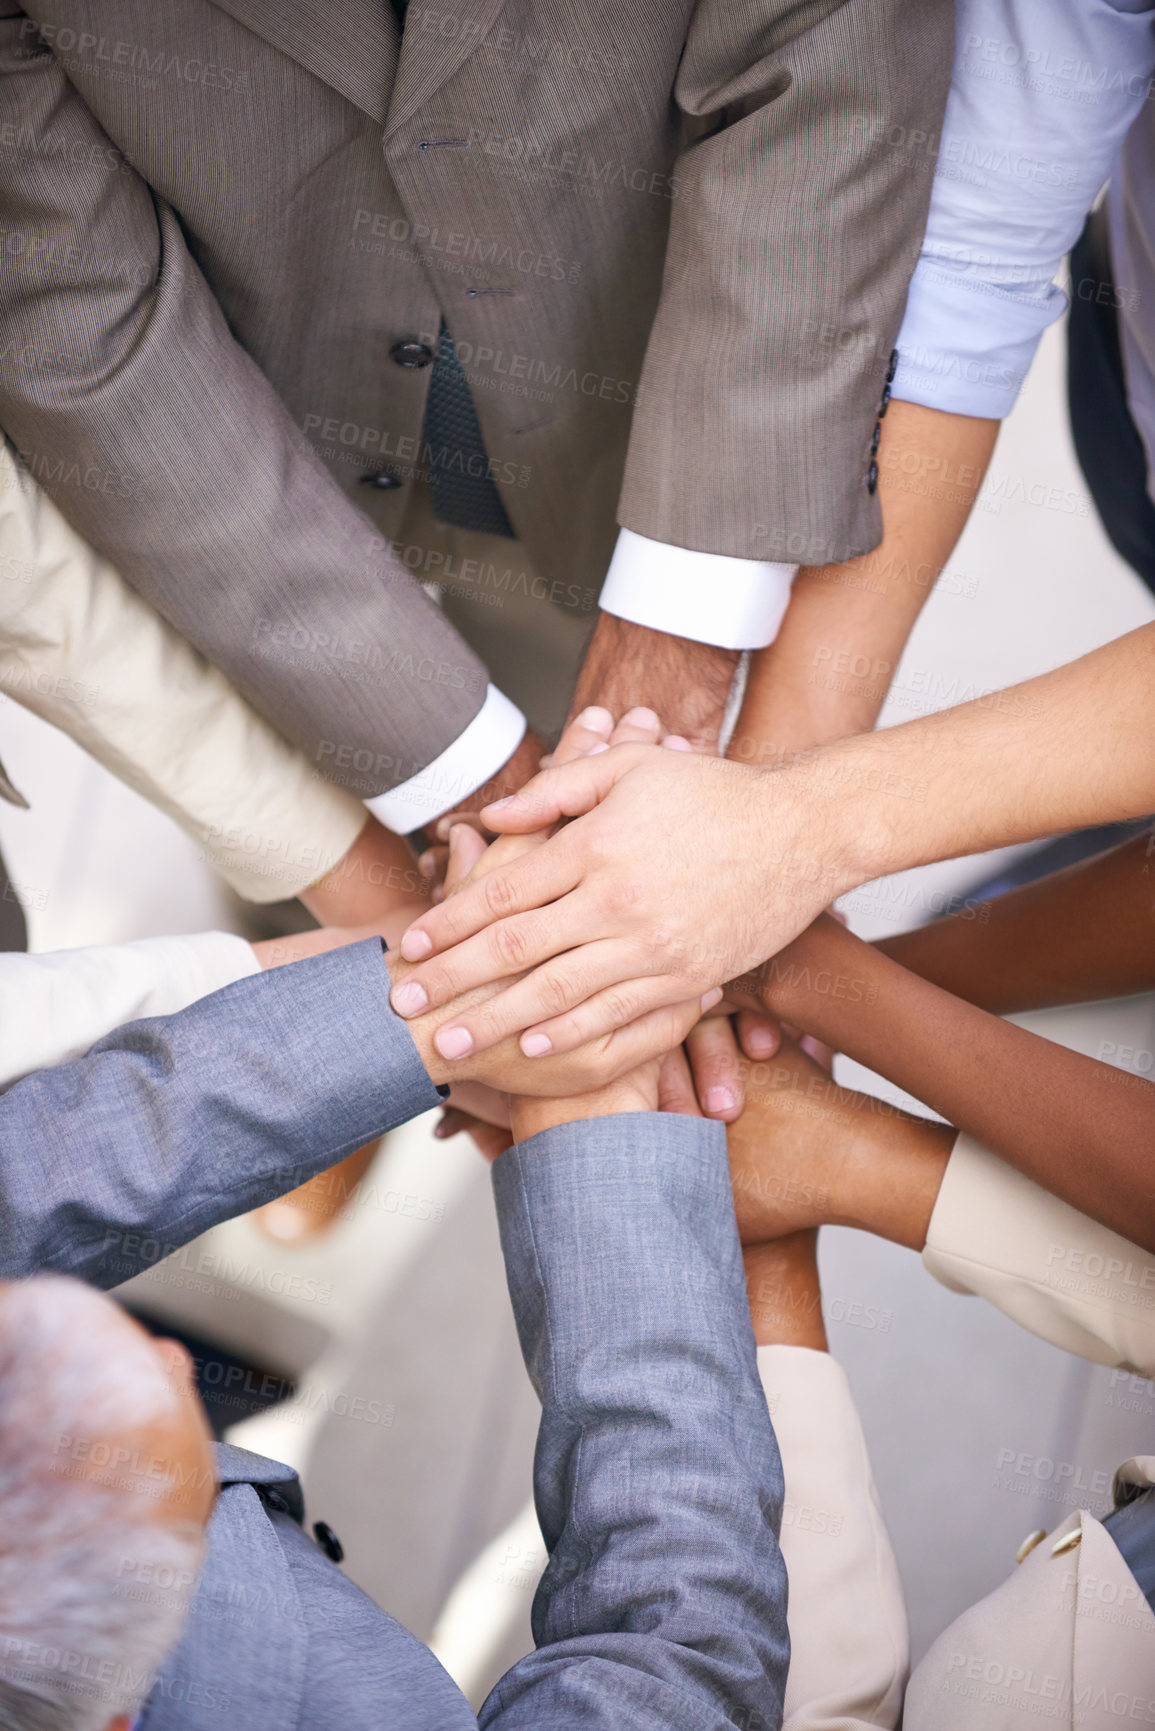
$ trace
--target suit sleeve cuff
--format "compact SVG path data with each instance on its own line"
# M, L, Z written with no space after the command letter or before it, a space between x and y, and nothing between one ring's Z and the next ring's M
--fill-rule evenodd
M395 788L366 800L369 811L388 829L402 836L431 824L493 778L515 752L526 732L525 715L491 683L479 712L457 738L424 769Z
M622 527L599 602L602 610L628 621L664 633L731 650L762 649L774 640L787 606L797 565L750 560L667 545Z

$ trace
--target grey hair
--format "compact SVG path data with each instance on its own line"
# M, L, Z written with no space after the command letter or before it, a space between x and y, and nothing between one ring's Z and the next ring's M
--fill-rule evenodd
M0 1294L0 1698L0 1731L103 1731L115 1716L139 1712L162 1662L179 1638L201 1561L204 1538L198 1523L156 1519L155 1503L169 1494L175 1483L171 1463L143 1461L108 1440L165 1413L174 1401L171 1385L147 1342L129 1336L104 1296L68 1278L44 1276L6 1286Z

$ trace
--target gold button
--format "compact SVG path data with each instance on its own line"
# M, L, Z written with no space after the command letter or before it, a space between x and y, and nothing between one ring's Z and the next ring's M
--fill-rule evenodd
M1082 1536L1081 1528L1076 1528L1058 1540L1052 1548L1052 1557L1064 1554L1074 1549L1080 1544Z
M1047 1536L1045 1529L1033 1529L1021 1542L1015 1554L1016 1558L1016 1563L1021 1565L1025 1559Z

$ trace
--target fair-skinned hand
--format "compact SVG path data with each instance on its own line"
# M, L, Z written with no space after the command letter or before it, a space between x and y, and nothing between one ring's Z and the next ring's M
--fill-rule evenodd
M716 1015L704 1018L689 1034L687 1046L700 1104L706 1115L728 1123L739 1117L744 1105L742 1069L735 1029L727 1015ZM659 744L670 750L688 752L687 742L676 736L663 735L659 718L650 709L633 709L615 725L609 711L596 707L584 711L565 729L552 761L560 765L601 753L613 747L631 744ZM548 829L503 837L485 850L479 832L455 824L456 865L446 876L445 895L458 894L490 873L541 847L552 832ZM747 1056L768 1056L777 1046L776 1024L769 1017L745 1012L740 1021ZM467 1127L456 1117L453 1121L460 1128ZM493 1138L486 1132L486 1143L491 1147Z
M478 984L521 976L474 1013L450 1020L438 1039L441 1052L466 1054L521 1031L527 1057L565 1052L652 1009L754 966L801 930L842 887L834 858L798 859L797 837L815 830L814 811L796 811L785 772L752 770L722 760L628 746L544 772L512 802L489 808L485 819L510 833L527 833L571 815L577 818L535 850L421 917L403 938L402 955L419 960L413 982L433 1007ZM396 1008L413 1014L421 999L416 991Z

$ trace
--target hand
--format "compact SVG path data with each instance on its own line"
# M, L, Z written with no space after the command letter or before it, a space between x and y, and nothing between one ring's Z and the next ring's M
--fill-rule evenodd
M445 884L446 894L455 895L467 884L479 880L510 857L540 845L545 836L537 835L503 837L487 849L476 827L461 822L450 827ZM611 744L639 740L655 743L660 737L659 719L647 710L634 711L615 725L606 711L592 709L568 724L555 755L571 762L579 755L604 751ZM492 1133L492 1121L501 1115L492 1109L499 1097L492 1088L476 1082L466 1084L475 1100L487 1096L489 1106L474 1114L457 1102L446 1109L437 1131L445 1137L467 1128L489 1159L503 1150ZM688 750L684 741L669 735L662 743L672 750ZM708 1005L721 997L716 990L703 1001ZM392 963L399 973L403 964Z
M747 1110L727 1134L739 1235L744 1244L763 1242L824 1224L839 1224L867 1230L921 1251L955 1134L953 1129L914 1117L883 1101L840 1086L793 1042L785 1041L775 1058L752 1069L747 1079Z
M419 961L413 981L434 1008L477 985L531 972L473 1013L453 1019L442 1031L440 1049L465 1055L523 1030L521 1049L531 1058L566 1052L661 1005L683 1000L756 964L786 943L854 878L833 844L836 829L823 823L831 805L800 798L787 771L750 770L721 760L636 747L621 748L543 773L511 802L488 808L485 819L503 832L526 833L575 814L573 821L536 850L421 917L403 938L402 956ZM414 993L400 1013L421 1003Z
M371 927L394 941L414 915L429 903L429 886L422 880L413 851L404 839L386 830L374 817L370 816L347 854L319 881L302 892L299 899L322 926Z
M511 1117L514 1137L519 1142L560 1124L636 1112L657 1112L659 1104L659 1076L665 1059L664 1055L655 1057L603 1087L573 1097L543 1098L511 1096Z
M715 753L740 653L654 630L601 611L577 681L574 700L574 712L594 703L617 715L641 703L652 706L666 723L691 740L693 750Z
M735 1033L728 1015L706 1017L689 1033L687 1050L704 1114L727 1123L740 1115L744 1105L742 1071ZM690 746L680 736L662 735L661 722L651 709L633 709L615 725L608 711L595 706L581 713L565 730L551 761L560 765L625 744L660 744L669 750L688 751ZM502 837L486 850L477 831L455 824L450 831L457 851L446 877L445 894L452 894L540 846L549 838L550 830ZM776 1048L776 1025L770 1019L745 1012L741 1020L748 1055L766 1057ZM486 1144L492 1146L492 1138L486 1133ZM455 1118L459 1128L469 1127Z

